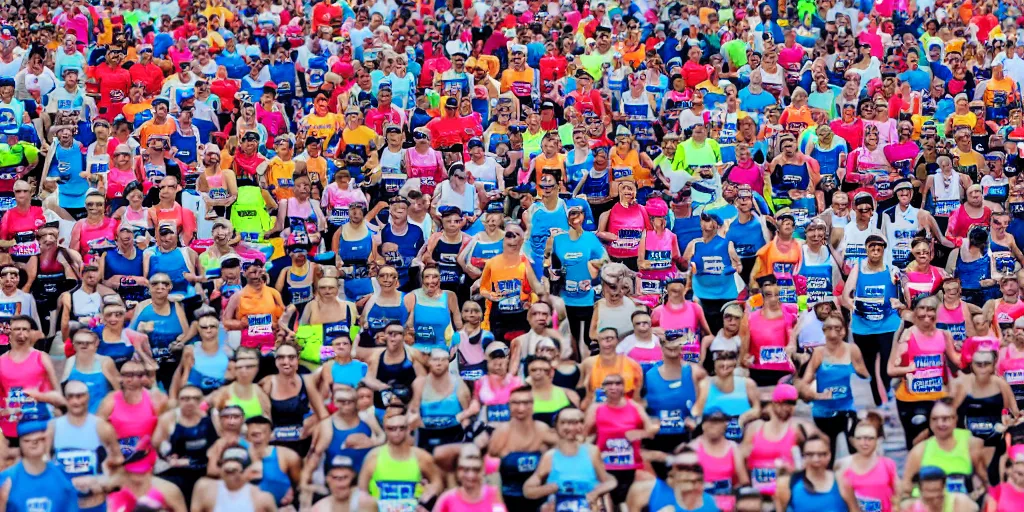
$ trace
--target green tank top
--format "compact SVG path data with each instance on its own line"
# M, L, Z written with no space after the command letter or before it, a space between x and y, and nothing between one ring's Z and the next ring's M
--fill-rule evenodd
M234 228L246 242L263 242L264 238L263 234L273 226L260 188L253 186L240 186L238 190L238 195L236 201L231 207L230 220Z
M534 393L534 413L553 413L571 405L571 404L565 392L562 388L555 386L552 390L550 399L544 400L540 398L541 397Z
M230 396L229 405L235 405L241 408L246 419L263 415L263 411L257 394L254 392L252 397L248 399L242 399L235 394L233 386L229 391Z
M380 448L377 458L375 469L369 483L370 494L380 502L380 510L385 510L384 504L401 506L410 502L414 508L422 492L420 483L422 476L416 456L412 454L407 460L396 460L390 454L390 445L385 445Z
M939 446L935 437L931 437L925 441L925 446L920 467L933 466L940 468L948 475L971 475L973 471L969 449L971 434L967 429L955 429L953 434L956 444L952 451L945 451Z

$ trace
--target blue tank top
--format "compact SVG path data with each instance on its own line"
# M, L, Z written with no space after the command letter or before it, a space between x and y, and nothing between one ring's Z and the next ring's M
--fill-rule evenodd
M132 309L140 302L149 298L148 288L138 285L133 276L142 276L143 270L143 251L136 250L134 259L128 259L117 250L110 250L105 253L104 260L104 279L108 279L116 275L126 276L121 278L117 291L128 309Z
M554 448L551 469L547 482L559 485L555 496L555 510L590 510L585 496L599 484L592 460L589 445L580 445L576 454L572 456L565 455L558 448Z
M405 325L408 315L408 311L404 305L404 294L401 294L402 298L397 306L383 306L375 302L367 313L367 321L369 334L373 337L384 330L390 321L396 320Z
M539 200L531 208L532 214L530 221L529 245L534 271L537 276L543 276L543 254L552 229L560 229L565 232L569 229L565 202L560 198L554 210L548 210Z
M373 436L372 430L364 421L360 420L357 426L350 429L339 429L333 418L332 421L333 434L331 442L325 452L326 456L324 460L328 461L332 460L335 456L346 456L352 459L354 468L357 474L370 448L360 449L346 448L342 446L349 436L355 434L363 434L369 437Z
M808 259L806 251L806 247L804 247L803 259L798 274L806 278L806 292L809 303L817 302L823 299L827 296L833 296L833 272L831 259L822 264L814 265L808 263Z
M781 165L781 171L777 179L773 179L773 194L776 199L784 199L788 198L788 191L798 189L807 189L809 184L810 178L809 172L806 164L791 164L785 163Z
M367 263L372 249L372 231L368 230L366 236L361 239L353 241L346 240L343 236L339 236L338 255L343 261L345 266L353 266L352 275L345 275L345 297L351 301L356 301L373 292L372 282L369 276Z
M737 219L730 223L729 228L726 234L726 240L733 243L736 251L740 257L745 259L755 257L758 250L766 244L762 228L761 218L754 216L750 221L744 224ZM699 218L698 218L696 227L697 231L695 238L700 237L699 228ZM677 223L680 222L677 218Z
M593 153L588 150L588 154L583 163L577 164L573 164L576 158L575 149L569 151L565 162L567 178L567 187L570 192L573 192L586 173L593 167Z
M73 363L71 370L67 378L64 382L73 381L80 381L86 385L89 392L89 398L88 409L89 413L95 414L95 413L103 399L112 388L104 373L103 375L100 359L96 358L92 367L86 371L82 371L77 368L77 361L73 362L69 360L68 363Z
M98 326L93 330L100 336L100 341L97 349L97 353L112 358L118 370L126 362L134 357L135 349L131 343L127 343L127 335L122 331L121 341L117 342L109 343L103 340L103 326Z
M1010 248L1001 244L995 242L990 239L990 250L995 261L996 270L1002 273L1007 274L1013 273L1016 265L1016 260Z
M415 291L415 303L413 314L415 336L414 347L426 353L435 348L447 351L449 347L446 338L446 333L451 327L451 317L448 306L448 291L442 291L440 296L436 298L428 298L421 288Z
M511 452L500 459L499 470L502 485L501 490L503 496L512 497L523 497L522 487L525 482L536 469L541 455L540 452Z
M680 254L684 253L688 245L691 241L701 237L700 218L691 216L683 218L675 218L672 224L672 232L676 235L678 244L680 249Z
M219 349L211 356L201 349L201 342L193 345L194 364L189 373L188 382L198 387L204 394L208 394L223 386L226 382L225 377L228 367L229 359L226 353Z
M687 431L683 423L684 419L690 416L690 411L696 399L696 393L693 385L692 366L683 364L680 379L668 381L661 376L659 367L651 368L645 375L647 410L650 417L660 422L659 434L681 434Z
M183 298L188 298L195 294L194 288L188 282L183 275L189 271L183 253L178 247L167 253L162 252L157 246L146 249L151 253L149 273L146 277L149 278L158 273L163 273L168 275L172 282L172 288L171 293L183 295Z
M580 192L587 197L595 199L606 198L609 196L610 188L610 183L609 176L606 174L599 177L595 177L588 174L587 179Z
M7 512L29 512L78 510L77 492L58 466L53 464L47 464L43 472L37 475L29 474L20 461L13 466L0 473L0 481L11 481L10 491L7 502Z
M805 197L792 201L790 208L794 216L795 222L795 227L794 236L802 240L805 238L805 229L811 220L817 213L816 201L814 197Z
M79 174L84 170L84 158L82 152L81 143L72 143L72 148L65 148L59 144L54 144L55 152L48 175L59 179L59 205L63 208L84 208L85 196L89 188L89 182Z
M660 479L657 479L649 497L649 501L648 510L662 512L667 508L676 512L716 512L720 510L715 501L714 496L705 492L703 495L703 503L699 508L693 509L683 508L678 502L675 497L675 493L670 486Z
M331 367L331 373L332 383L349 386L355 389L361 380L367 375L368 367L366 363L357 360L353 360L343 366L335 361Z
M478 258L486 261L501 253L503 245L503 240L499 240L494 242L489 242L477 241L474 246L470 256L473 258Z
M141 311L137 311L132 324L134 329L142 322L154 322L154 328L152 332L148 333L152 354L155 360L159 363L170 361L171 357L170 344L175 341L177 337L183 333L182 327L177 312L177 307L176 303L171 303L169 315L159 315L154 310L152 304L146 305Z
M705 404L705 412L715 407L720 409L732 418L728 424L726 430L725 437L734 441L740 441L743 436L743 430L738 421L739 416L750 410L751 406L747 392L746 382L744 377L733 375L734 389L731 393L724 393L719 390L714 380L710 382L708 397Z
M823 493L808 489L805 481L803 472L799 472L792 475L791 496L787 512L835 511L846 510L847 506L840 493L838 483L834 481L830 490Z
M453 290L461 283L464 272L462 268L458 263L458 256L463 246L461 237L459 241L454 243L446 241L442 235L435 245L433 252L432 257L438 264L441 286L447 289Z
M295 64L290 61L285 62L279 62L269 66L269 71L273 82L277 84L278 91L277 92L279 100L284 99L290 99L295 95L296 81L296 71Z
M197 161L199 139L198 136L198 130L195 130L195 134L188 136L181 134L177 130L171 133L170 137L171 147L177 148L177 152L173 156L183 163L190 166L194 165ZM190 176L187 174L183 176L185 183L182 184L186 188L194 188L198 177L198 173L194 173Z
M424 426L425 430L440 430L447 429L459 426L456 415L462 412L462 407L458 399L457 393L457 389L454 385L451 393L437 400L429 400L425 397L422 399L420 413ZM456 383L460 381L452 379Z
M67 477L69 481L76 477L98 475L104 459L105 450L100 450L102 443L97 432L97 417L90 413L81 426L73 426L68 420L68 415L55 419L53 443L54 461ZM85 497L91 494L79 492L79 496Z
M728 241L717 234L710 242L704 242L702 238L696 241L692 262L696 265L696 272L693 279L694 295L703 299L735 299L737 292L734 275L735 271L731 263L728 250Z
M396 268L399 275L400 286L406 284L409 278L409 268L424 242L424 236L421 228L412 224L408 224L406 233L400 236L393 233L391 225L389 224L382 229L380 234L381 244L393 243L397 245L397 251L391 252L384 252L383 256L388 264Z
M830 150L822 150L815 144L812 149L810 157L818 161L822 178L830 175L835 181L833 183L838 185L838 181L835 176L837 171L840 166L839 157L844 151L844 146L838 145Z
M262 479L259 483L259 488L263 491L267 492L273 496L276 503L280 503L292 486L290 478L281 470L276 447L272 447L269 455L263 458L263 470Z
M890 299L896 297L897 290L892 281L890 267L886 266L884 270L872 273L864 273L865 263L861 262L854 299L855 306L851 321L851 329L854 334L877 334L894 332L900 327L901 318L892 307Z
M961 279L963 289L970 290L976 290L982 288L980 281L991 277L990 255L987 251L982 257L970 262L965 262L959 255L954 273L955 276Z
M830 390L833 397L829 400L813 400L812 405L812 412L814 417L824 418L836 416L839 412L855 411L851 385L851 377L854 372L852 363L834 364L823 360L816 372L817 390L820 394Z

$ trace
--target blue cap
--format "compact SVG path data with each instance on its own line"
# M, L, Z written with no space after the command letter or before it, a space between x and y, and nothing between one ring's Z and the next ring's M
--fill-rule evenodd
M17 428L17 433L18 437L23 437L34 433L46 431L48 424L47 420L41 420L34 418L30 419L26 416L19 421Z
M530 182L529 183L521 184L513 187L512 191L519 193L527 193L531 195L536 193L536 187L534 183Z
M705 422L708 421L730 421L731 416L724 412L724 410L717 406L713 406L704 411L702 420Z
M723 222L720 216L714 213L703 212L700 216L702 221L713 221L722 226Z
M483 148L484 146L483 142L482 141L479 137L475 137L471 139L467 142L468 149L472 149L476 147Z

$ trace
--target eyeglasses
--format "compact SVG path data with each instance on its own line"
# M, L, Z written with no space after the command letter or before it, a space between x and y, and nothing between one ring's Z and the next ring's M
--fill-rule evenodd
M219 324L208 324L206 325L199 325L198 327L201 329L215 329L219 328Z
M856 208L856 211L860 213L870 213L874 211L874 209L870 208Z
M32 192L28 189L17 189L13 191L16 193L27 193Z
M827 458L831 455L827 452L806 452L802 455L807 459L816 458Z
M150 285L154 287L159 286L170 286L172 285L171 281L167 280L153 280L155 281L150 281Z
M88 397L88 393L86 392L84 393L65 393L65 398L69 399L73 399L84 398Z
M222 468L222 472L225 474L230 475L240 474L243 470L241 468L232 466L227 468Z
M104 202L87 202L85 207L102 207L104 206Z
M72 342L74 346L84 347L94 344L93 340L73 340Z
M544 190L549 190L556 187L556 185L554 184L543 184L543 183L539 185L539 189L540 188Z
M178 400L181 401L192 401L197 402L201 401L204 397L197 395L188 395L190 396L179 395Z
M387 426L386 425L385 430L389 432L400 432L404 431L408 428L407 425L403 425L397 426L398 425L394 425L392 426Z
M147 374L143 371L125 371L121 373L122 378L130 379L131 378L140 378Z

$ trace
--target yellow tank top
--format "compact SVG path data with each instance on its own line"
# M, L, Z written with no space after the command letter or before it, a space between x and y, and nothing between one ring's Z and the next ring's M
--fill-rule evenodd
M653 186L653 180L650 171L644 168L640 165L639 156L636 150L632 149L624 157L619 155L615 148L610 152L611 160L611 167L613 175L616 179L622 179L627 172L632 175L638 187L649 187Z
M553 158L548 158L542 153L534 157L535 177L538 184L540 181L542 171L546 169L558 169L561 173L560 181L564 182L566 179L566 171L565 167L566 155L558 152Z
M293 191L294 181L295 162L291 161L285 162L276 157L269 162L267 174L267 184L275 188L272 189L275 197L279 202L295 196Z

